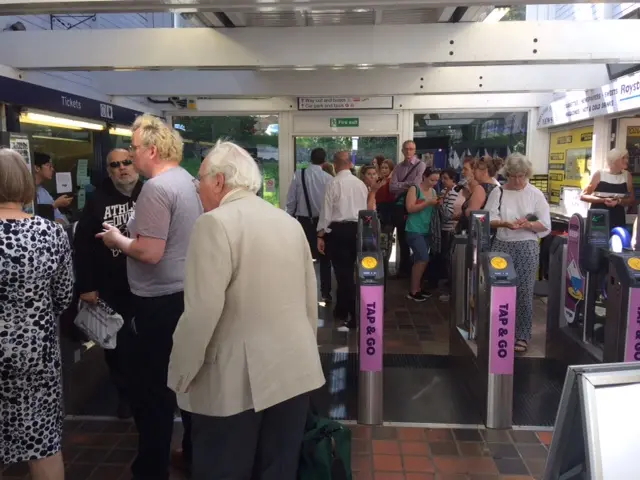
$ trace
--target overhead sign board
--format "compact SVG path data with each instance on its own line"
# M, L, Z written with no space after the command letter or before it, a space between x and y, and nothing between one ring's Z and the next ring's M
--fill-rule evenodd
M631 75L620 78L609 84L597 88L574 92L570 92L563 98L552 102L543 108L538 118L537 128L545 128L585 120L592 118L635 109L640 109L640 71Z
M298 110L359 110L382 109L393 109L393 96L380 96L378 97L298 97Z
M141 112L81 96L74 95L64 92L8 77L0 76L0 102L35 108L46 111L117 124L130 125Z

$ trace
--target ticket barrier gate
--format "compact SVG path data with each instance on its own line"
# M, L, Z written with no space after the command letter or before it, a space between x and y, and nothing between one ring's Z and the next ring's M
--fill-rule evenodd
M609 250L609 211L590 208L585 219L579 214L574 214L569 221L568 236L555 238L550 249L549 290L547 310L546 353L547 358L556 359L567 365L599 363L603 361L605 329L608 308L607 293L608 289L609 259L612 254Z
M640 252L611 253L609 257L609 267L607 285L607 299L603 359L604 363L625 362L640 362Z
M381 425L383 421L383 330L384 294L385 279L384 254L381 244L381 233L380 224L376 211L360 211L358 221L357 256L357 307L359 319L359 359L358 404L358 423L368 425Z
M516 275L511 257L507 254L489 252L490 234L488 212L479 211L471 213L470 230L465 250L466 270L466 296L456 298L458 303L466 303L468 307L457 310L458 314L465 311L465 318L451 317L450 351L459 369L481 407L485 425L492 429L509 429L512 425L514 356L516 312ZM462 254L454 252L453 261L454 288L455 295L460 295L459 277L462 270L460 266ZM457 237L455 249L463 245L462 240Z

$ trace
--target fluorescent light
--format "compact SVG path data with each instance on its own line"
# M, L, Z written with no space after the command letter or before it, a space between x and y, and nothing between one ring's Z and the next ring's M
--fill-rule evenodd
M485 17L484 22L494 22L492 23L498 22L510 11L510 7L503 7L501 8L495 8Z
M109 130L109 134L113 135L129 137L133 136L131 130L125 128L115 127L116 128L112 128Z
M105 126L101 124L75 120L61 117L57 117L31 112L20 114L20 122L24 123L65 128L76 130L87 129L99 131L104 130Z

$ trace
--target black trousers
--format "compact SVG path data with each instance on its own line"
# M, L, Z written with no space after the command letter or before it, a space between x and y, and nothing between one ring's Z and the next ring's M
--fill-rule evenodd
M132 362L132 337L131 322L134 306L132 293L128 289L119 291L103 290L98 291L99 297L104 301L123 317L124 325L117 334L116 349L104 350L105 359L112 381L118 392L119 402L128 402L130 397L130 390L132 382L130 370Z
M174 294L157 297L142 297L134 296L134 317L132 321L132 371L131 406L139 436L138 453L131 469L135 480L168 480L169 476L170 453L176 403L175 394L167 386L168 367L172 346L172 337L178 321L184 309L183 291ZM191 432L186 430L191 424L183 419L188 455L191 449L190 440Z
M401 222L397 222L396 226L397 237L400 257L399 264L397 268L397 274L400 276L410 276L412 267L411 252L406 240L406 233L405 229L406 225L406 221Z
M328 256L319 253L317 247L317 228L318 218L300 217L297 218L304 230L310 247L313 258L318 261L320 268L320 289L322 296L328 296L331 291L331 262Z
M330 226L331 232L327 235L326 245L334 269L337 282L337 297L334 312L334 316L338 319L348 321L350 325L354 325L357 321L356 314L356 300L355 267L357 255L357 222L342 222L340 223L332 223Z
M309 405L308 394L303 394L259 412L250 410L228 417L216 417L192 414L193 430L193 469L192 480L296 480L301 447Z

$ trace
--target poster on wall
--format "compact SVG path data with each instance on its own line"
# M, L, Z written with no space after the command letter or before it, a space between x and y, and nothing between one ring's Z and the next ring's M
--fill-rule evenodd
M549 168L549 203L553 205L560 205L562 187L572 187L585 188L591 176L591 163L593 136L593 126L557 131L550 135Z
M30 172L32 172L32 162L30 152L29 138L25 135L21 135L12 133L11 132L9 140L9 148L16 151L21 155L25 162ZM24 206L25 213L32 214L34 213L34 202Z

